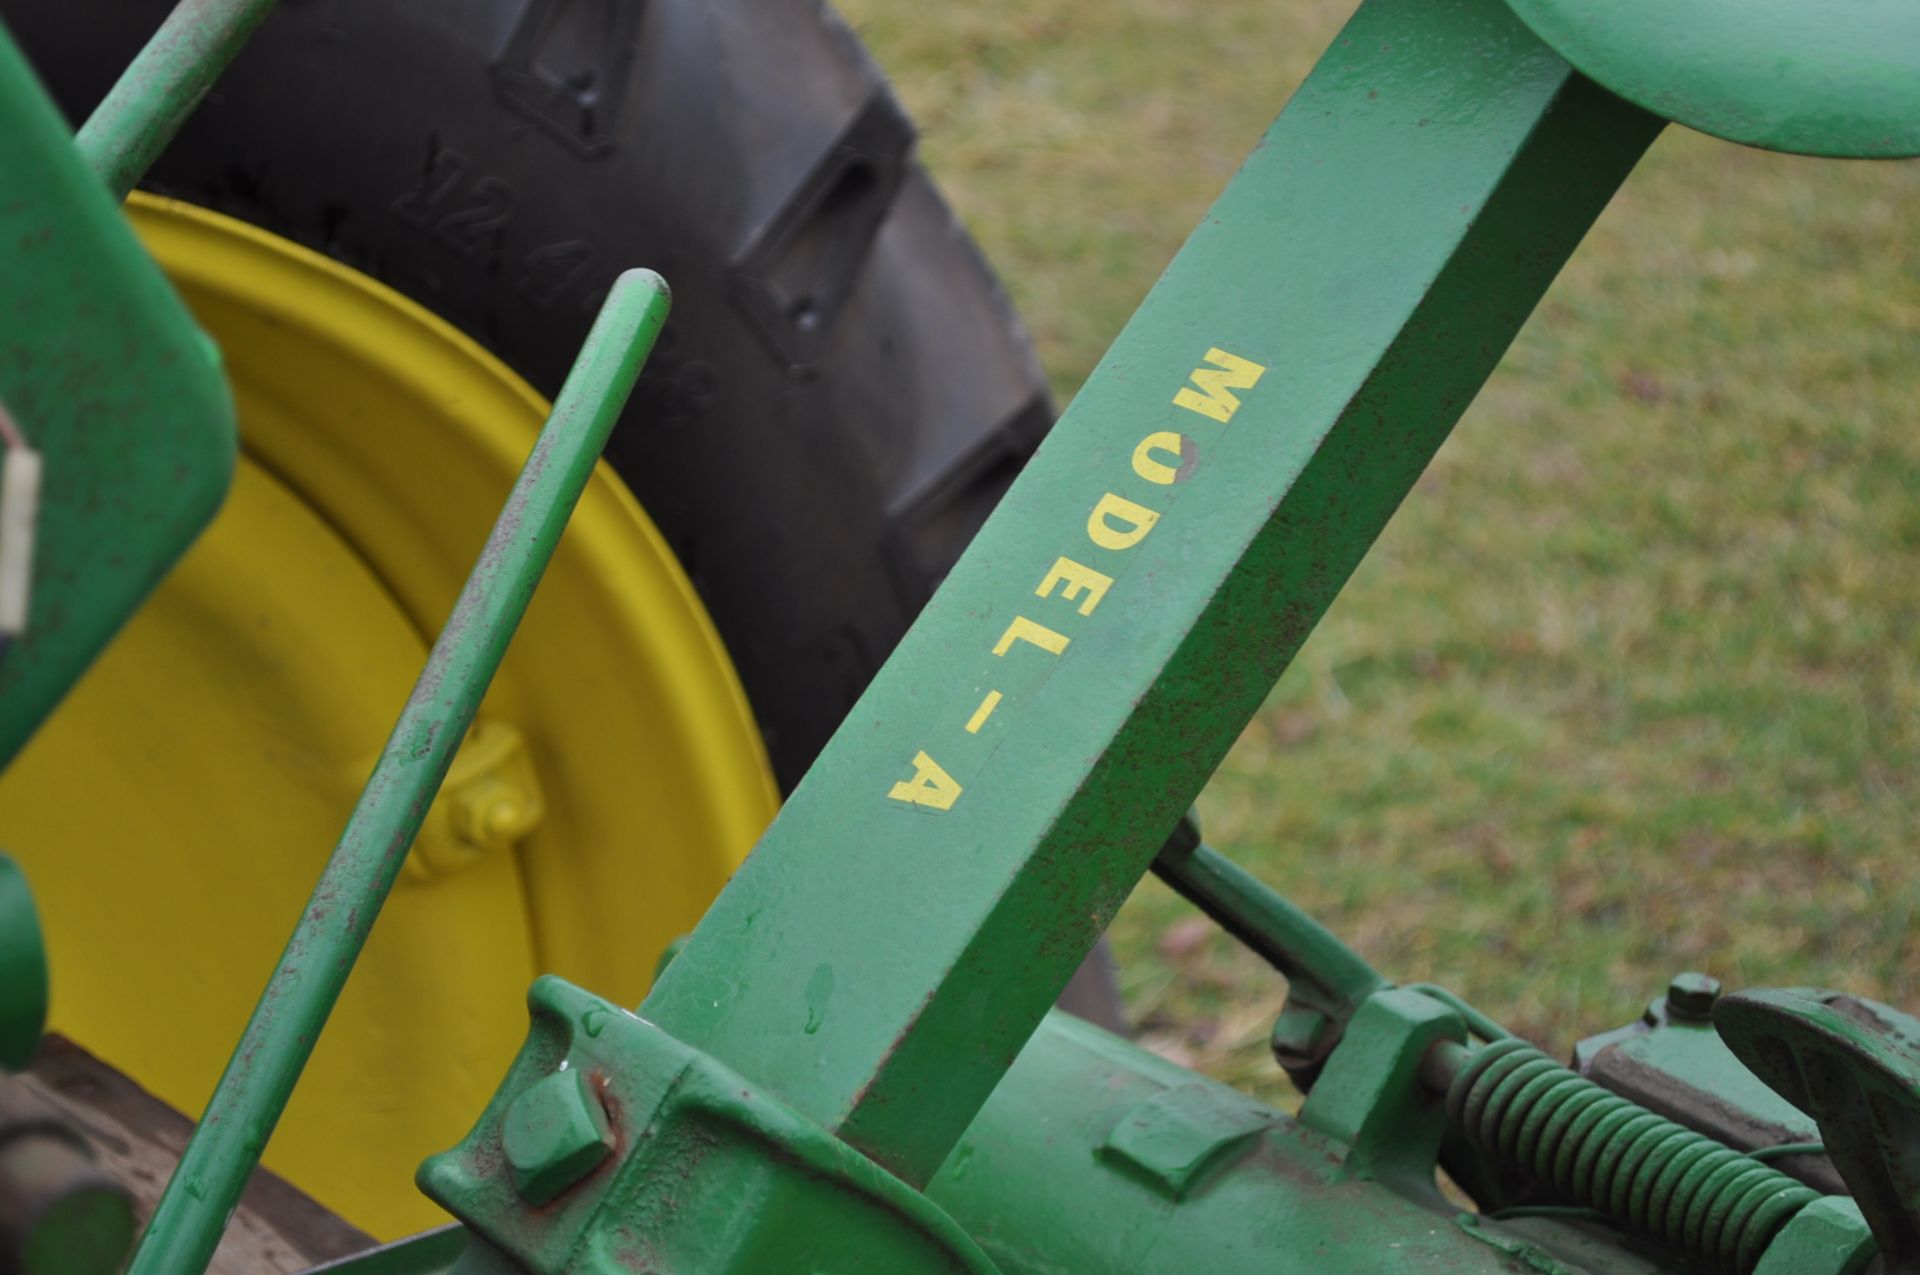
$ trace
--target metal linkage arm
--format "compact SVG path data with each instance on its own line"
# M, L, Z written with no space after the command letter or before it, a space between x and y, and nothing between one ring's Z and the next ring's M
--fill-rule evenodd
M1219 852L1199 842L1197 827L1185 821L1154 860L1153 871L1168 885L1281 973L1289 981L1288 999L1272 1038L1275 1056L1304 1091L1339 1040L1345 1026L1367 997L1392 984L1324 926Z
M616 281L399 719L136 1251L128 1275L192 1275L205 1269L247 1178L257 1162L403 863L666 316L669 300L665 283L649 271L629 271Z

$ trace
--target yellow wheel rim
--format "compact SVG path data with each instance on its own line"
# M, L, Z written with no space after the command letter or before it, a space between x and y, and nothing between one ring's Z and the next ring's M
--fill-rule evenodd
M199 1112L541 422L546 404L506 367L431 313L342 265L234 220L175 202L135 195L129 208L138 231L225 353L241 414L244 457L222 516L0 783L0 818L40 897L55 974L53 1024L185 1111ZM600 466L394 895L266 1155L266 1163L360 1226L388 1238L439 1220L409 1184L418 1159L457 1140L481 1108L524 1035L523 990L537 973L553 971L629 1004L642 998L661 947L693 923L772 815L777 797L756 729L721 642L670 551L623 483Z

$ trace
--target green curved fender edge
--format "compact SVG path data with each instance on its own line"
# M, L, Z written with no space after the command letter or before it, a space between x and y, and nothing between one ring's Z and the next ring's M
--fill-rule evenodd
M1513 11L1544 41L1582 73L1635 104L1699 131L1752 146L1801 154L1847 158L1894 158L1920 155L1920 5L1908 0L1851 0L1843 5L1811 0L1508 0Z

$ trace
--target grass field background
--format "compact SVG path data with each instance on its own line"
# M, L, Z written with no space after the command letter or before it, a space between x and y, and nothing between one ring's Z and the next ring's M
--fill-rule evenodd
M1614 204L1212 784L1201 805L1208 838L1325 920L1392 978L1442 981L1550 1050L1632 1018L1673 972L1699 967L1737 985L1826 982L1920 1008L1920 850L1920 165L1823 162L1769 155L1670 129ZM918 117L923 157L1008 283L1064 403L1352 7L1318 0L970 0L965 4L848 0L843 6ZM1287 1087L1264 1053L1283 983L1149 881L1115 927L1129 1003L1152 1046L1283 1102Z

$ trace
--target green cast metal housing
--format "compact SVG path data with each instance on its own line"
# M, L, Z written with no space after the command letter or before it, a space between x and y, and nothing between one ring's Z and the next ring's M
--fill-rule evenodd
M1211 1275L1386 1275L1459 1271L1646 1274L1670 1268L1658 1257L1587 1239L1548 1221L1496 1222L1446 1202L1431 1186L1432 1143L1439 1136L1436 1108L1408 1112L1387 1102L1370 1121L1371 1096L1389 1090L1412 1097L1419 1093L1404 1041L1459 1030L1439 1007L1405 992L1374 1022L1357 1023L1353 1038L1299 1120L1062 1013L1050 1014L927 1190L1013 1275L1073 1272L1207 1272ZM1426 1161L1425 1189L1385 1191L1378 1179ZM1048 1236L1043 1255L1036 1252L1035 1235ZM1539 1243L1550 1230L1554 1249ZM1570 1262L1570 1244L1584 1261Z

